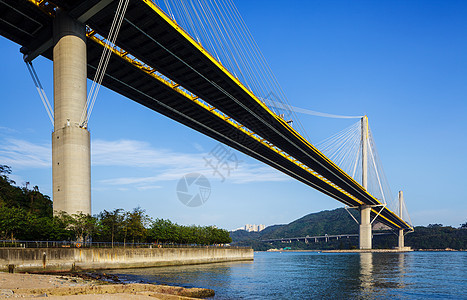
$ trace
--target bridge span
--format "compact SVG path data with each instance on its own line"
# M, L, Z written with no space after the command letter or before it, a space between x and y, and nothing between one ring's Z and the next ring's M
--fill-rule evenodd
M55 211L78 212L90 213L91 198L90 189L90 174L89 131L82 117L86 107L86 77L93 80L104 48L112 53L103 80L102 85L147 107L263 162L348 206L357 208L361 211L360 230L360 248L371 249L371 223L376 220L400 232L400 236L414 228L367 191L365 176L361 185L317 149L280 116L274 113L269 107L162 10L150 0L130 0L116 42L107 40L119 1L107 0L74 1L68 0L0 0L0 34L22 46L25 61L30 62L39 55L54 61L54 116L53 153L53 199ZM362 133L368 132L366 116L362 121Z
M309 236L309 235L302 237L297 237L270 239L265 239L260 241L265 242L269 242L267 243L277 242L290 243L294 241L304 241L306 244L310 241L318 242L318 240L325 240L327 243L330 239L334 239L338 240L340 239L347 238L345 239L359 237L359 234L334 234L330 235L328 234L324 234L326 235L314 236ZM372 236L379 235L390 235L393 233L373 233Z

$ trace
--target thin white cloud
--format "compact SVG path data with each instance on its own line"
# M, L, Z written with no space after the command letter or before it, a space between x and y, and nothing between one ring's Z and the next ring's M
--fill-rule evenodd
M230 175L224 172L214 172L213 169L202 166L199 168L178 168L176 167L164 170L155 176L139 177L121 177L102 180L98 182L105 185L122 186L127 185L138 186L166 181L177 180L190 173L200 173L207 177L209 180L227 181L236 184L240 184L258 182L275 182L291 180L289 177L271 168L258 165L249 165L245 164L238 167L238 169L230 171Z
M19 132L16 130L8 127L0 126L0 132L13 133Z
M194 148L200 152L205 152L204 148L199 144L197 143L193 143Z
M141 191L155 189L159 189L163 187L159 185L148 185L146 186L140 186L136 187L136 189Z
M122 177L103 180L99 183L110 185L128 185L139 186L145 184L150 184L170 180L177 180L189 173L197 172L202 174L211 179L228 180L233 183L238 183L283 181L290 180L290 178L276 170L260 164L247 164L239 160L236 169L234 163L229 171L224 168L215 169L217 164L214 158L213 167L206 162L211 158L209 153L182 153L161 149L153 148L149 143L140 141L130 140L109 141L99 140L95 140L92 144L92 164L98 166L117 166L140 167L157 169L159 173L155 176L131 177ZM241 154L235 152L235 157L238 158Z
M0 163L16 168L38 168L51 167L51 148L50 144L34 144L27 141L16 139L6 138L0 145Z
M147 142L131 140L106 141L102 140L94 140L92 143L92 164L98 166L118 166L141 167L165 167L190 164L194 154L180 153L168 150L154 148Z
M229 164L229 170L225 164L220 164L212 154L204 153L184 153L163 149L154 148L147 142L132 140L107 141L98 139L92 141L91 157L93 166L144 168L148 170L156 170L156 174L152 176L110 178L97 182L102 185L125 186L132 186L141 190L159 188L158 182L172 180L177 180L189 173L200 173L213 180L227 181L238 184L253 182L271 182L291 180L288 176L260 163L251 164L241 161L241 154L233 151L235 160ZM7 138L3 140L0 146L0 163L9 165L15 168L51 168L51 144L36 144L23 140ZM225 146L216 149L230 149ZM207 163L211 159L211 164Z

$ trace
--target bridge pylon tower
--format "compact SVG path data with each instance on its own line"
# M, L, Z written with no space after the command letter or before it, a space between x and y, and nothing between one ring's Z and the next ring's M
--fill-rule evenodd
M404 231L403 229L399 229L398 238L398 248L402 250L403 249L405 248L404 241ZM399 203L399 216L402 220L403 208L403 200L404 202L403 195L403 191L399 191L398 195Z
M359 240L359 249L372 249L372 228L370 215L371 209L371 205L361 205L360 208ZM362 159L362 185L367 191L368 187L368 145L369 133L368 120L367 116L363 116L361 120L361 126Z
M55 215L63 211L71 215L81 212L87 214L91 214L90 145L90 132L80 124L82 116L85 111L87 96L87 65L85 25L73 19L65 12L57 9L53 25L53 68L54 90L54 131L52 135L53 209Z

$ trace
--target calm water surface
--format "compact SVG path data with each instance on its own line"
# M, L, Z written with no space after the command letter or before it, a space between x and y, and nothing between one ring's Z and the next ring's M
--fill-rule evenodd
M190 266L116 270L106 271L108 273L118 274L121 279L134 282L143 282L191 287L201 287L214 289L216 293L215 299L318 299L322 298L337 299L467 299L467 252L421 252L399 253L348 253L344 254L303 252L281 253L257 252L254 262L226 263Z

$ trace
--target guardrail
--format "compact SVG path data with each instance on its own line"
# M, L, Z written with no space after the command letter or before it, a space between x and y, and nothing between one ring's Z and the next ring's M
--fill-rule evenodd
M251 247L237 246L232 246L229 244L202 245L194 244L186 244L164 243L137 243L107 242L91 242L69 241L35 241L13 240L0 240L0 248L227 248L238 249L249 248Z

